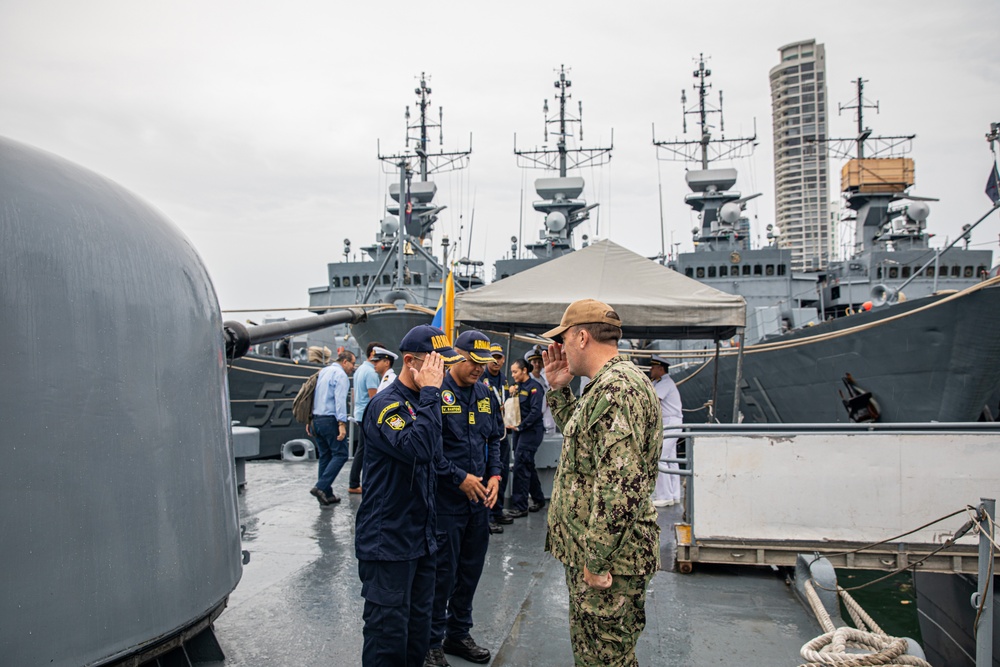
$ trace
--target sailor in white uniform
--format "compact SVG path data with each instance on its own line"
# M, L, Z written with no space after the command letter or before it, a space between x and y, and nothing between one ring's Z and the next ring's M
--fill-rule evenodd
M678 388L668 374L669 364L663 357L653 356L650 362L651 366L650 375L661 406L663 430L663 443L660 461L676 457L677 434L681 431L676 427L683 423L682 404ZM681 496L680 475L658 472L652 503L657 507L666 507L680 502ZM667 463L668 468L677 469L678 463Z

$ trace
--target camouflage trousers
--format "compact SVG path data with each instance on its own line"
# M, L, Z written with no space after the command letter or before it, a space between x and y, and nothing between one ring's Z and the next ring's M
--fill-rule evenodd
M652 575L614 575L611 587L605 590L594 589L585 583L582 570L566 566L566 578L569 595L569 617L571 641L576 667L634 667L638 665L635 653L635 646L645 626L645 602L646 588Z

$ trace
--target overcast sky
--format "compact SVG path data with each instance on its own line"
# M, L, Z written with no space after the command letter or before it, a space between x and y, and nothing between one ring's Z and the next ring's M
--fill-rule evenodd
M996 0L791 2L728 0L700 3L577 0L573 2L341 2L0 0L0 134L43 148L114 179L165 212L193 241L212 276L222 309L271 309L307 306L309 287L325 284L327 263L341 258L344 237L357 248L374 241L389 181L375 155L402 149L405 106L413 108L419 73L429 74L433 105L444 107L444 149L473 148L469 169L440 176L437 204L447 206L434 239L462 237L462 254L470 253L488 264L506 254L523 214L524 238L536 238L542 220L530 207L532 181L545 173L520 169L512 149L542 144L543 99L553 100L558 66L570 67L573 101L584 103L584 145L607 145L615 134L611 164L581 173L587 180L585 198L601 207L582 231L652 256L661 248L659 190L662 186L665 237L689 251L695 219L684 204L684 163L657 161L651 137L674 138L681 133L680 90L691 87L697 54L708 55L714 90L724 90L726 135L758 134L754 157L737 161L742 193L763 192L748 207L757 237L774 216L769 75L783 44L813 38L826 45L831 136L853 135L853 111L837 116L836 105L853 101L853 78L867 78L866 97L881 107L866 118L877 134L915 134L916 194L938 198L928 222L937 246L989 209L983 190L993 160L984 137L991 121L1000 121L1000 4ZM996 216L979 226L972 243L996 251L1000 222ZM841 162L834 160L831 182L838 183Z

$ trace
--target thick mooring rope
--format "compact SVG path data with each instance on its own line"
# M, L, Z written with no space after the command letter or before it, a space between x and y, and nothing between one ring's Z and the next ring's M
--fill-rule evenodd
M839 594L858 629L846 627L836 628L816 592L811 580L805 582L806 596L813 611L825 632L802 647L799 653L806 662L799 667L824 667L828 665L836 665L842 667L862 667L878 665L889 667L931 667L930 663L920 658L906 654L907 644L905 639L887 636L846 590L838 589ZM855 650L850 653L846 652L848 648Z

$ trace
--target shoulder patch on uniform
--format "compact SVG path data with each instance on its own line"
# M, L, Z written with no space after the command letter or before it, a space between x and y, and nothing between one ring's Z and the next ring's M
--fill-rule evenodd
M487 413L491 413L491 399L488 397L477 402L477 407L479 412Z
M405 420L399 414L390 416L386 422L391 428L398 431L403 429L406 424Z
M382 423L384 419L386 414L390 411L399 407L401 403L397 402L393 402L384 408L379 415L377 422L378 424Z
M532 388L530 391L531 394L533 394L537 393L537 388Z

